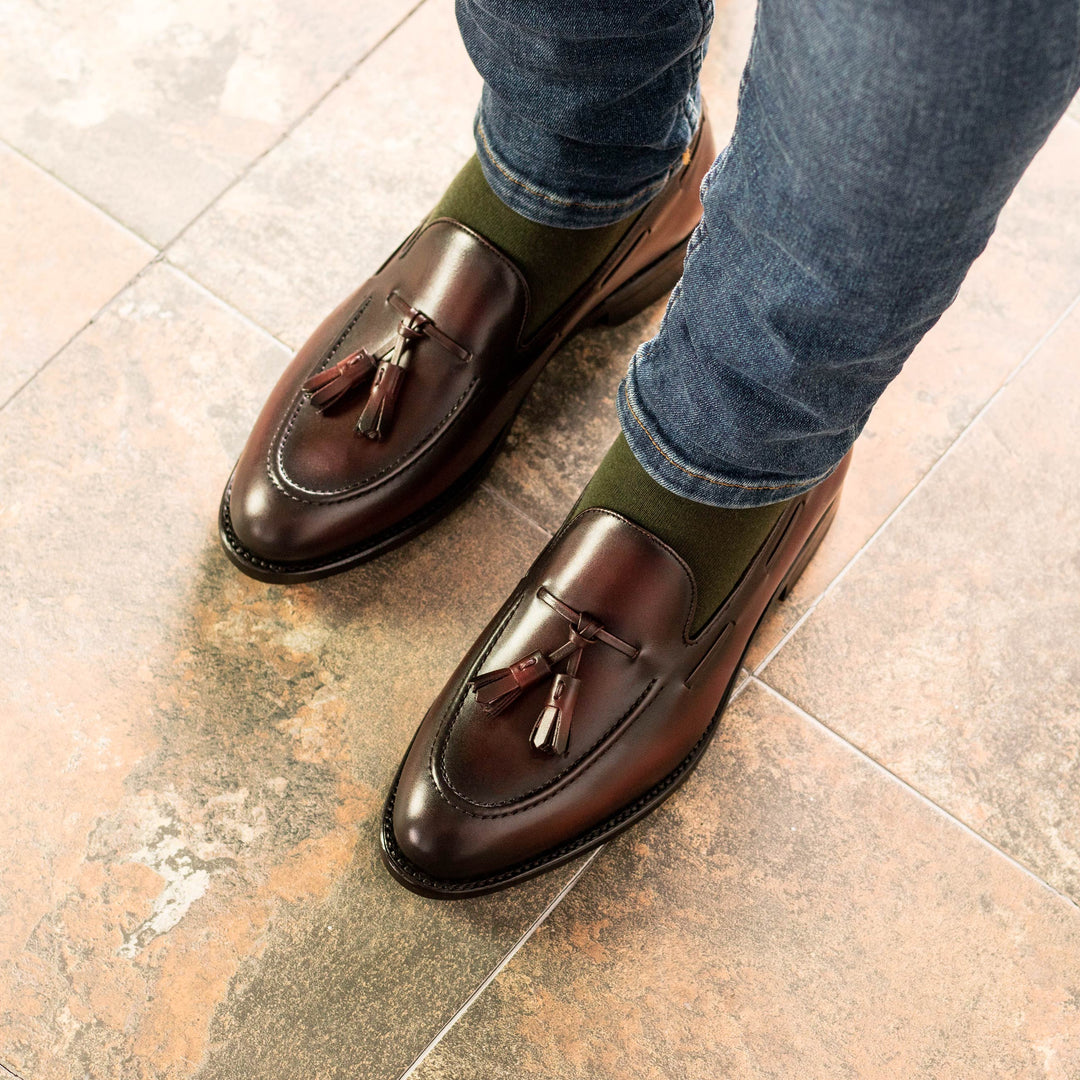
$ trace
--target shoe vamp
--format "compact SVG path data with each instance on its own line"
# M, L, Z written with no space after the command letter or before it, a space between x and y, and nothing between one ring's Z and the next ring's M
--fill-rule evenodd
M475 371L427 340L414 344L390 429L384 438L372 440L356 429L367 398L367 384L322 413L300 400L277 448L277 473L286 484L305 493L331 497L367 487L393 475L445 432L466 407L476 387ZM343 357L362 344L355 337L338 351ZM369 333L364 347L377 350ZM392 326L382 340L391 338Z
M451 701L432 762L438 783L466 802L485 807L508 806L537 798L565 783L632 735L635 726L667 687L681 684L689 659L684 633L692 601L692 586L684 566L653 538L613 514L588 512L576 521L548 563L538 565L522 585L520 602L474 664L471 674L492 673L538 651L548 656L570 638L570 623L538 595L541 589L601 622L605 629L640 651L633 659L599 640L582 649L575 677L580 680L565 754L535 748L530 737L552 689L554 674L567 669L567 659L554 665L552 674L524 690L510 705L493 716L478 704L475 692L464 683Z
M431 337L422 336L410 342L406 369L393 416L382 439L370 439L355 430L370 388L370 380L359 384L339 402L320 413L298 393L289 418L275 443L276 470L281 480L302 495L337 497L380 483L404 469L452 430L465 443L476 425L469 415L470 405L483 410L512 376L517 340L527 303L521 278L505 259L471 234L449 223L434 223L372 278L363 301L343 319L332 345L302 377L301 381L361 348L379 357L393 348L402 314L386 299L393 294L431 319L439 331L470 354L465 361Z

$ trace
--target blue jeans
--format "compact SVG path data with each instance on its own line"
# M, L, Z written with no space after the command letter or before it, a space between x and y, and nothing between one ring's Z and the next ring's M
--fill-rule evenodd
M760 0L752 47L741 85L737 129L701 185L704 213L658 334L635 353L617 399L622 428L639 462L664 487L697 501L729 507L762 505L802 493L831 472L863 428L872 407L914 347L952 301L969 267L989 239L1002 206L1080 85L1080 0ZM645 204L678 166L701 112L697 79L713 14L710 0L456 0L460 32L485 84L476 122L477 151L487 180L503 201L530 220L583 229L619 220Z

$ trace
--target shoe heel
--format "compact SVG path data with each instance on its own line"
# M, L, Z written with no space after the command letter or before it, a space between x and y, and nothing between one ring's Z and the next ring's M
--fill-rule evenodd
M619 287L595 309L588 321L589 325L602 324L613 326L622 324L671 291L682 275L686 243L673 249Z
M835 518L839 503L839 495L830 505L808 538L796 559L788 571L774 597L774 603L784 601L798 582L827 533Z

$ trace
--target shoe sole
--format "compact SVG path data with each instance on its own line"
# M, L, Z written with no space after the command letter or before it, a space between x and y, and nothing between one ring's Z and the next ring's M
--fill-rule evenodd
M742 668L742 663L763 621L776 604L786 599L824 538L835 517L839 500L839 493L816 525L759 618L709 725L687 757L663 780L647 792L586 833L530 860L493 876L475 879L444 881L432 878L409 862L399 849L393 834L393 812L401 771L400 766L384 808L381 829L381 852L384 864L393 877L408 889L425 897L441 899L465 899L501 890L553 869L599 846L628 828L650 813L677 790L700 760L719 727L720 721Z
M563 335L556 338L540 355L525 375L525 389L512 417L480 459L438 498L393 527L356 545L321 558L298 563L283 563L262 559L244 546L233 530L229 508L232 485L231 476L220 505L218 522L221 545L230 561L249 576L267 583L297 584L337 574L389 552L431 527L454 509L483 481L502 447L532 385L553 354L575 334L595 325L615 326L622 324L671 291L681 276L688 237L614 291L603 301L587 312Z

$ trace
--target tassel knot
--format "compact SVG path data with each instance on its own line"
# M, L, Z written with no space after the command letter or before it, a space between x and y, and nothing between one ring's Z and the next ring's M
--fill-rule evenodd
M483 709L493 715L505 709L528 687L548 676L551 672L550 664L542 652L537 651L509 666L476 677L472 682L478 702Z
M633 660L637 657L639 650L606 630L598 620L563 603L542 586L536 595L568 622L569 640L548 654L537 650L507 667L476 675L470 683L480 707L494 716L516 701L524 690L549 676L558 663L567 660L565 671L555 674L547 698L531 732L530 742L538 750L559 755L565 754L568 748L570 727L581 684L577 672L581 657L586 647L596 642L605 644Z
M391 356L380 361L366 403L357 423L357 432L375 441L388 435L410 361L411 346L422 338L429 338L464 362L471 360L472 354L436 327L430 317L409 305L397 292L391 292L386 301L402 315L396 331L396 339Z

